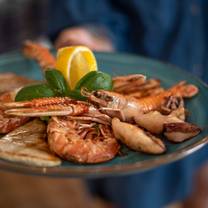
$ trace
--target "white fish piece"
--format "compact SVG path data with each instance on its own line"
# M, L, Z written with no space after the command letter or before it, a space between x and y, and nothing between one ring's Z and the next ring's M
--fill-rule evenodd
M115 137L130 148L136 151L139 151L152 154L160 154L165 152L166 150L165 144L163 142L160 138L156 137L148 132L146 132L137 126L125 122L121 122L118 118L113 118L112 121L112 126L113 132Z
M0 139L0 158L14 162L21 163L34 166L44 167L48 167L57 166L61 164L61 160L52 153L50 151L48 145L46 141L46 126L43 122L38 119L36 119L14 130L6 135Z

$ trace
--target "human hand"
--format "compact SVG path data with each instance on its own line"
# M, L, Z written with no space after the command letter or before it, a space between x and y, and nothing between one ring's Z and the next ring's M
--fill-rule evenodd
M92 50L99 51L104 51L109 52L114 50L113 44L111 42L107 37L103 36L98 36L94 34L84 27L72 27L66 29L61 32L55 42L55 46L57 49L65 46L76 45L84 45L88 47Z

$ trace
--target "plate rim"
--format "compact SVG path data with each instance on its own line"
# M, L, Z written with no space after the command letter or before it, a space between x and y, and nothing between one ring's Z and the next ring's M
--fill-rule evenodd
M111 167L102 166L100 167L96 167L96 172L93 168L92 169L93 165L82 167L75 167L77 168L67 166L45 167L36 167L22 164L18 164L6 160L0 159L0 166L2 170L16 172L24 174L41 176L60 177L66 178L67 177L77 177L92 178L107 177L105 176L112 177L120 176L124 175L144 172L146 171L162 165L171 163L179 160L195 152L205 146L208 142L208 135L199 141L193 144L189 145L184 148L172 153L160 155L161 156L151 159L151 163L147 160L141 162L137 162L129 164L116 164Z

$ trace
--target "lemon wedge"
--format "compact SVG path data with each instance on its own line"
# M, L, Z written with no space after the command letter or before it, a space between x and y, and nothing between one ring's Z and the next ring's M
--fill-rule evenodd
M92 51L88 48L84 46L72 46L70 47L65 47L58 50L57 55L56 65L56 69L62 72L63 75L67 81L71 89L74 89L78 81L85 75L89 72L92 71L97 71L97 64L96 59Z

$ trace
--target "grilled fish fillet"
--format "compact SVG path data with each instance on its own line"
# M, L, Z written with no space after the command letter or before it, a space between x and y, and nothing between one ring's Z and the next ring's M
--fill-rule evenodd
M0 158L11 161L25 164L30 165L44 167L49 167L56 166L61 164L61 160L49 151L48 145L45 139L46 137L46 125L40 120L36 119L20 127L9 133L0 139Z

